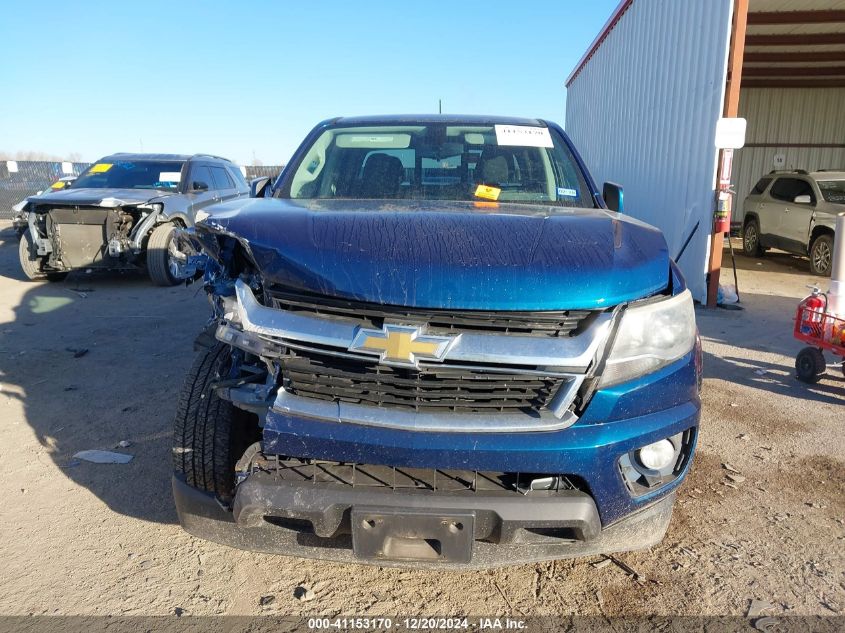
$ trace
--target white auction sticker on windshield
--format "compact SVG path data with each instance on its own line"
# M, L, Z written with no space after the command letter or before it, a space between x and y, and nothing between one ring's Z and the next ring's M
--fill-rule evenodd
M548 128L544 127L540 127L496 124L495 127L497 142L499 146L521 146L553 148L553 142Z
M159 181L162 182L180 182L181 178L181 172L160 172L160 176Z

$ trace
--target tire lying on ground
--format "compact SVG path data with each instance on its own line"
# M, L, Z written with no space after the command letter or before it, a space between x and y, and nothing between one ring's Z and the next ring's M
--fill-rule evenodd
M257 416L237 408L229 402L217 396L213 389L214 382L227 378L231 360L231 346L218 343L200 354L189 371L179 398L174 424L174 445L173 450L174 470L191 486L216 495L221 501L228 502L233 498L235 486L235 464L249 445L259 438Z
M155 227L148 240L146 257L149 276L156 285L163 286L172 286L180 282L170 271L170 250L176 228L173 224L165 223Z

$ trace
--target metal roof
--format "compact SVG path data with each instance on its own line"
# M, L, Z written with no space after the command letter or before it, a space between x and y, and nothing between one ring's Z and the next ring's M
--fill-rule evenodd
M749 6L742 83L743 87L816 87L845 86L845 5L842 0L749 0ZM635 0L628 0L622 0L565 81L567 87L576 78ZM643 3L650 0L636 0Z
M845 87L845 4L840 0L750 0L742 77L742 87Z

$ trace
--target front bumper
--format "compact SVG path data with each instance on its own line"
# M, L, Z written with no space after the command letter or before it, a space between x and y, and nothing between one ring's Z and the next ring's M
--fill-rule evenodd
M237 548L274 554L381 565L472 569L649 548L662 539L671 517L675 494L668 495L612 525L601 530L597 509L589 495L578 493L553 497L493 496L458 496L358 490L331 491L308 484L284 485L256 473L239 487L232 512L222 507L214 497L190 487L180 477L173 478L173 492L182 528L195 536ZM400 538L392 542L407 546L418 540L424 549L393 547L400 555L392 556L379 543L355 527L370 517L395 519L393 529L400 529ZM440 526L451 525L457 518L469 527L472 538L451 542ZM545 525L555 525L554 530L543 531Z

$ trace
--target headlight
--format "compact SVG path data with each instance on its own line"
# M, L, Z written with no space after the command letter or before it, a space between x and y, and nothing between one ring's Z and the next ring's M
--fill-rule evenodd
M696 329L693 303L690 291L686 290L677 296L640 306L629 307L624 313L619 327L599 385L600 388L621 383L654 371L679 359L691 351L695 343Z

